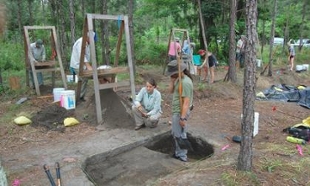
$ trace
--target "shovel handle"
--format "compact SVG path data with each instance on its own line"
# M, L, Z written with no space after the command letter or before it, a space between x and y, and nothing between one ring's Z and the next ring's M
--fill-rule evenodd
M49 167L45 164L44 163L43 167L45 171L45 173L46 173L51 185L52 186L56 186L56 185L50 172Z
M59 162L56 162L55 165L56 170L57 182L57 186L61 186L61 182L60 171L60 167Z

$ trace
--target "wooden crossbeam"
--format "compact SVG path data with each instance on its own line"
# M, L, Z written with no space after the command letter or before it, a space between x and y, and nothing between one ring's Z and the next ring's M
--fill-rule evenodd
M98 76L102 76L116 74L124 73L128 73L128 67L113 67L115 68L107 69L103 69L97 70L97 72ZM89 71L90 70L86 71L82 71L84 72L81 74L80 73L80 77L92 77L93 75L93 71Z

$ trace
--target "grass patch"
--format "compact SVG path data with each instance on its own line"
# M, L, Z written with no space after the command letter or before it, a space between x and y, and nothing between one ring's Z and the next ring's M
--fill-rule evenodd
M244 185L244 183L246 183L252 185L259 185L260 183L257 177L254 173L250 172L245 172L233 170L231 170L226 172L221 175L221 180L223 184L223 185L228 186L235 186Z

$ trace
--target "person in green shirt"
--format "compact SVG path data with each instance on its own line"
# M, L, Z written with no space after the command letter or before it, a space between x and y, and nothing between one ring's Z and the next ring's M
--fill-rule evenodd
M171 80L169 85L169 89L170 93L173 93L172 108L172 134L174 139L175 145L175 151L173 157L182 161L187 162L187 149L182 149L178 143L177 138L187 139L187 123L193 103L193 81L189 71L186 67L187 67L185 63L181 62L180 67L181 73L180 75L181 79L179 79L179 73L178 69L179 69L177 60L172 60L167 66L167 70L166 75L170 77ZM179 89L180 81L182 86L182 90Z

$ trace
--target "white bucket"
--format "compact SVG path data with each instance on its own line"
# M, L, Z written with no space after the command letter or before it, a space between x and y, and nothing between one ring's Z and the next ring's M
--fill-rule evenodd
M309 64L303 64L303 67L305 71L308 71L309 69Z
M75 75L75 81L74 80L73 76L74 77L73 75L66 75L67 81L68 82L73 82L77 83L78 81L78 77L79 76Z
M256 59L256 61L257 67L261 67L262 60L258 59Z
M60 105L68 110L73 109L75 109L76 105L75 100L75 91L73 90L66 90L61 92L61 96Z
M304 66L302 65L296 65L296 71L300 71L304 70Z
M61 96L61 92L65 90L64 88L54 88L53 90L54 102L60 101Z

